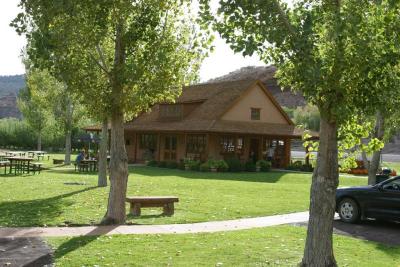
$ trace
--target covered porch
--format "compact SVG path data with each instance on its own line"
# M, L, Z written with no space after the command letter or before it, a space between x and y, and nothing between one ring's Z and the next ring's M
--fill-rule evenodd
M297 137L270 135L243 134L200 132L139 132L126 130L125 133L126 147L130 163L144 162L153 159L157 161L179 161L188 158L196 160L205 161L209 159L227 159L235 157L244 162L251 160L255 162L261 159L271 161L273 167L278 168L286 168L290 163L291 140L300 138Z

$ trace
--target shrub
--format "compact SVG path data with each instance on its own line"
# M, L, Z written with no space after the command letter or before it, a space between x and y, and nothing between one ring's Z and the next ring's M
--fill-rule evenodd
M147 166L153 167L157 167L158 166L158 162L155 160L150 160L149 162L148 160Z
M222 160L218 160L216 163L218 171L220 171L224 172L228 171L229 167L226 161Z
M201 164L200 167L200 171L205 172L209 171L210 167L209 169L209 165L208 162L205 162Z
M247 161L245 164L245 170L249 172L255 172L256 170L256 164L252 161Z
M181 159L178 164L178 169L183 170L185 170L185 164L183 159Z
M197 171L199 171L201 162L199 161L193 161L190 165L190 170Z
M308 172L313 172L314 169L311 164L303 164L300 169L301 171Z
M259 160L258 162L257 160L256 166L260 167L260 171L266 172L270 170L271 166L271 162L264 160Z
M158 163L158 167L162 168L166 168L167 167L167 163L164 161L159 161Z
M178 168L178 163L175 161L169 161L166 163L166 167L169 168L174 169Z
M225 161L226 162L228 167L228 171L233 172L239 172L243 170L243 165L239 159L235 157L230 158Z

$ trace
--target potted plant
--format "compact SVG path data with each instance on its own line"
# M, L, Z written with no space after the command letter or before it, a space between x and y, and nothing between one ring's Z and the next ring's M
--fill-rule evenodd
M185 171L190 170L190 166L191 160L192 159L186 158L184 160L184 169L187 170Z

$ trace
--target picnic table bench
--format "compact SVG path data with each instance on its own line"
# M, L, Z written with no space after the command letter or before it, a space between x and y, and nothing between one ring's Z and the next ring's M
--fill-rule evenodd
M174 204L175 202L179 202L179 198L174 196L143 196L139 197L128 197L126 198L126 202L130 203L130 211L133 216L140 216L142 207L163 207L163 214L170 216L174 214Z
M4 167L4 174L8 173L7 172L7 167L10 167L11 169L10 162L7 160L0 160L0 167Z

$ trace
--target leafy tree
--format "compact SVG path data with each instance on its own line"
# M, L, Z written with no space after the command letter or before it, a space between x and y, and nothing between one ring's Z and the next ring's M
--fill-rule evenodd
M26 120L29 125L34 132L37 137L37 145L36 149L40 151L42 150L42 137L45 127L46 129L47 122L51 119L51 115L48 111L47 104L42 94L41 95L39 89L49 85L49 82L46 78L42 73L33 71L28 73L27 80L27 87L19 92L18 105L19 109L23 115L24 120Z
M110 118L111 132L110 192L107 212L103 220L104 224L119 224L125 221L125 202L128 172L124 138L124 121L151 107L154 103L162 101L173 101L181 91L181 86L196 77L197 70L207 48L208 36L197 34L191 15L187 12L191 4L187 1L157 0L136 1L126 0L117 1L99 0L89 0L85 1L75 0L60 2L45 0L23 0L20 5L24 8L24 13L19 14L13 23L19 33L26 33L31 48L28 52L30 59L35 63L52 61L55 72L62 75L70 90L74 90L82 99L83 104L91 103L88 108L92 110L98 104L97 114Z
M212 22L214 27L235 51L250 55L256 52L267 62L272 61L278 68L277 78L283 86L302 92L308 102L317 107L321 116L320 125L320 142L318 150L317 165L313 174L310 202L310 218L302 266L336 266L332 244L333 219L335 208L335 194L338 183L338 128L351 119L354 114L362 113L367 115L375 112L380 103L376 100L384 93L390 93L387 87L370 85L377 81L374 76L367 75L369 66L364 58L374 57L378 58L386 52L396 56L385 62L386 68L392 68L398 65L399 37L397 33L399 28L398 3L394 1L359 1L354 0L332 1L316 1L304 0L296 1L292 9L282 1L277 0L263 1L219 1L220 5L216 14L212 13L208 0L202 0L201 5L201 15L207 23ZM375 48L378 38L386 42ZM379 73L386 79L390 73L383 71ZM382 36L391 36L391 38L380 38ZM363 72L358 68L363 65Z
M60 82L45 69L44 70L36 69L28 72L28 81L32 72L38 76L39 72L43 80L47 80L39 87L35 88L36 94L40 95L41 100L44 104L44 108L46 109L48 114L52 114L56 124L65 137L65 158L64 162L69 165L71 162L72 138L72 132L75 125L78 125L79 121L84 118L85 112L80 104L76 100L64 83Z

